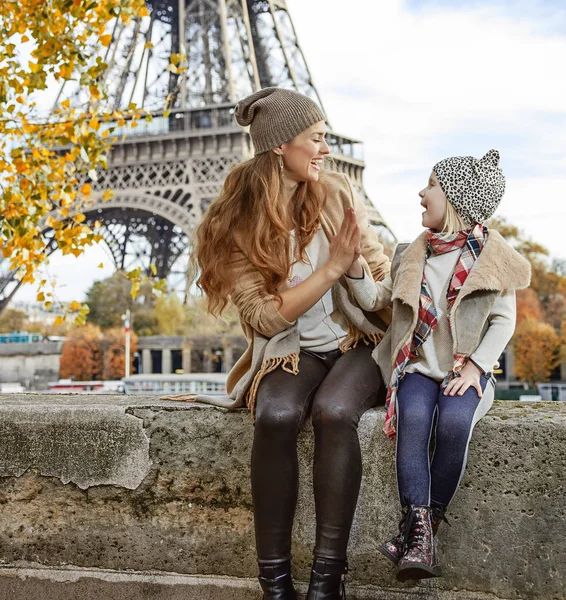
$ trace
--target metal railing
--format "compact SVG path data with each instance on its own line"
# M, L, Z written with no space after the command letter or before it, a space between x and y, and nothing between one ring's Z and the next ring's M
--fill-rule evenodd
M235 129L239 128L233 117L233 104L195 109L181 110L173 110L166 116L161 113L153 114L151 122L141 119L134 128L127 124L117 128L111 134L120 140L123 136L127 139L135 137L158 136L185 132L194 133L217 130ZM326 139L332 153L336 155L351 158L355 160L364 161L363 144L356 140L329 131ZM110 123L105 126L110 128Z

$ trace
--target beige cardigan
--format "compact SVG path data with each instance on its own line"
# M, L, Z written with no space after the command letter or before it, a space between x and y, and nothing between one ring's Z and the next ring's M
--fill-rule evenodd
M299 373L300 338L296 321L290 323L279 313L274 296L267 293L263 278L241 247L236 247L232 255L230 266L233 276L231 299L238 311L243 331L249 346L229 373L226 386L228 397L197 395L168 396L167 399L201 402L227 408L249 407L253 415L257 390L263 376L279 367L293 374ZM374 229L368 222L364 205L355 192L348 177L343 174L332 172L322 172L319 177L326 190L326 198L321 214L321 226L329 240L338 232L348 208L354 207L361 232L361 262L367 274L372 276L375 281L382 281L389 271L390 263ZM364 312L357 304L343 276L332 288L334 305L344 314L349 325L349 334L340 346L343 352L355 347L360 340L376 343L382 338L391 320L391 310L387 308L378 312Z

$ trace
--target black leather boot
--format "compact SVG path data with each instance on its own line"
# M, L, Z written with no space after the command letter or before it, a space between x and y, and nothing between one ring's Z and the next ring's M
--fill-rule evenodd
M315 557L312 568L310 582L306 600L346 600L344 576L347 572L348 568L346 561L331 560Z
M296 592L293 583L291 575L291 562L288 560L283 562L263 561L258 561L259 569L260 572L258 578L261 587L264 593L263 600L297 600Z

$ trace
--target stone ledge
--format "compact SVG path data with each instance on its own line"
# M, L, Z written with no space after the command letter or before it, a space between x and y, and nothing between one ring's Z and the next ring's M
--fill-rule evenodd
M0 435L0 457L18 456L26 471L12 470L0 477L0 575L0 587L14 584L17 568L32 561L51 573L72 564L83 573L99 569L147 575L156 571L190 577L190 584L200 578L242 583L247 591L242 600L254 597L256 571L249 477L252 424L246 411L229 413L208 407L161 401L149 397L48 396L30 395L0 396L0 427L5 431L19 427L19 436ZM443 527L438 537L445 578L412 586L396 584L390 564L377 551L378 544L396 528L398 504L393 461L393 444L382 434L383 410L368 411L360 423L360 439L364 460L363 482L350 543L349 598L495 599L563 600L566 574L566 507L564 502L566 471L566 405L560 403L499 403L478 426L471 447L469 468L449 514L453 527ZM314 531L314 505L311 488L313 437L309 425L299 439L300 496L294 535L294 569L297 580L308 581ZM29 592L25 599L49 600L54 584L45 579L43 592L39 576L18 580ZM124 472L111 483L88 484L88 476L108 464L109 453ZM115 444L126 417L144 435L132 436L128 444ZM147 473L140 477L139 462L128 458L142 455L148 451ZM82 480L60 476L83 462ZM96 589L95 577L85 576L81 585ZM66 448L65 452L45 453L52 448ZM139 484L127 486L137 472ZM15 462L1 461L4 469Z
M69 566L62 568L45 568L37 565L0 568L0 598L14 600L27 600L38 598L47 600L118 600L262 600L256 579L213 576L195 576L154 571L143 573L80 568ZM350 586L348 588L348 598L355 600L501 600L490 594L472 593L464 590L448 591L428 589L379 589L372 586ZM305 595L307 591L307 583L296 583L298 593Z

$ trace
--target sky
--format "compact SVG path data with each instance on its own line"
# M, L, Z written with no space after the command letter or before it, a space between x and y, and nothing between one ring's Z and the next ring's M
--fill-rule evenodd
M422 230L418 192L425 184L434 163L447 156L470 155L479 158L492 147L501 153L501 165L507 178L506 193L497 212L549 249L553 257L566 259L566 107L566 3L561 0L348 0L286 0L316 87L334 131L363 141L366 166L364 182L367 193L400 242L413 240ZM58 279L58 295L61 300L81 300L93 281L111 275L113 268L106 250L102 247L88 251L84 257L53 257L48 274ZM14 299L26 302L35 298L35 290L26 285Z

